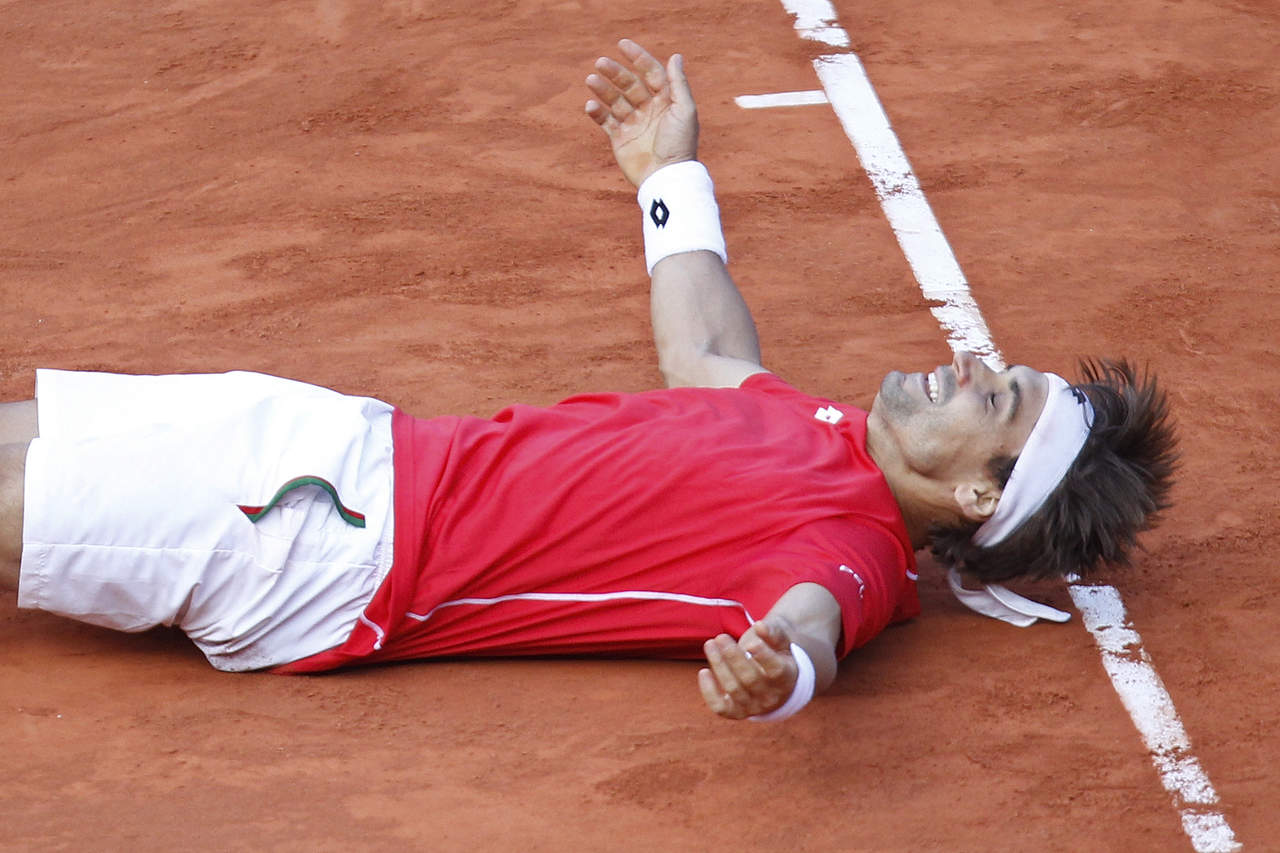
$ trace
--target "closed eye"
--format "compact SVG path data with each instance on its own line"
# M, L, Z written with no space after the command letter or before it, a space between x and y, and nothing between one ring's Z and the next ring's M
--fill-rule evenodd
M1016 380L1012 380L1010 384L1009 389L1012 396L1012 400L1005 418L1006 422L1011 422L1016 418L1022 399L1022 391L1020 383Z

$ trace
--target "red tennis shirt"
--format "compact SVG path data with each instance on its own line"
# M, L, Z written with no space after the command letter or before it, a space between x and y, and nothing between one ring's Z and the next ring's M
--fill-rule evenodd
M440 656L590 654L699 658L703 641L723 631L738 637L794 584L814 581L830 591L842 607L843 630L838 656L868 641L890 623L918 614L914 556L901 515L881 473L866 452L866 412L801 393L773 375L762 372L735 389L678 388L634 394L606 393L575 396L551 407L512 406L488 420L468 417L416 419L397 411L394 418L395 502L394 565L344 645L283 667L286 671L314 671L354 663Z

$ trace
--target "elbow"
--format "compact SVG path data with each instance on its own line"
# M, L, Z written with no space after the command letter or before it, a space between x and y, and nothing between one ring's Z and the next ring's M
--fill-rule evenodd
M669 388L688 387L696 387L699 383L693 381L690 372L678 363L659 362L659 369L664 381L665 387Z
M712 354L708 348L689 344L681 346L658 346L658 367L667 388L684 387L695 387L705 384L702 378L706 361Z

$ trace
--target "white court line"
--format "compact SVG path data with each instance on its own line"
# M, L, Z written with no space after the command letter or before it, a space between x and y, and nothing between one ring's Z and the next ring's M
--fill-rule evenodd
M921 189L857 56L852 53L818 57L813 64L837 115L874 186L885 213L925 297L941 303L930 310L946 332L951 349L973 351L997 371L1005 368L957 261Z
M1220 812L1210 807L1218 804L1218 798L1207 776L1190 749L1190 743L1169 695L1141 643L1141 638L1128 622L1122 599L1113 587L1072 584L1069 588L1072 599L1082 613L1086 626L1094 636L1101 651L1103 664L1150 752L1154 763L1182 816L1183 825L1197 851L1229 851L1239 849L1232 831Z
M820 89L804 91L754 95L744 95L735 97L735 105L745 109L755 109L794 106L823 105L829 103L826 93Z
M815 71L874 188L925 297L943 304L931 309L948 336L951 348L974 351L996 370L1004 366L957 261L936 220L859 59L852 53L821 56L814 60ZM1190 740L1138 634L1127 621L1121 596L1113 587L1070 584L1070 594L1101 651L1104 668L1150 752L1153 763L1181 818L1183 828L1197 853L1231 853L1242 848L1221 812L1215 809L1219 797L1190 749ZM795 27L802 37L838 46L850 44L828 0L781 0L787 11L796 16Z
M837 47L850 47L850 42L846 31L838 25L836 12L830 0L783 0L783 4L787 11L796 17L794 27L803 38L817 41Z

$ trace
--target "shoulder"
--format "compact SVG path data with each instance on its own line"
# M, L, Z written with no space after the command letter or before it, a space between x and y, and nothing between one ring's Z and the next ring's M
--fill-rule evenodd
M747 377L738 385L739 389L787 401L798 407L802 408L819 419L834 424L847 417L856 415L865 418L865 412L858 407L842 403L801 390L775 374L768 372L758 372Z

